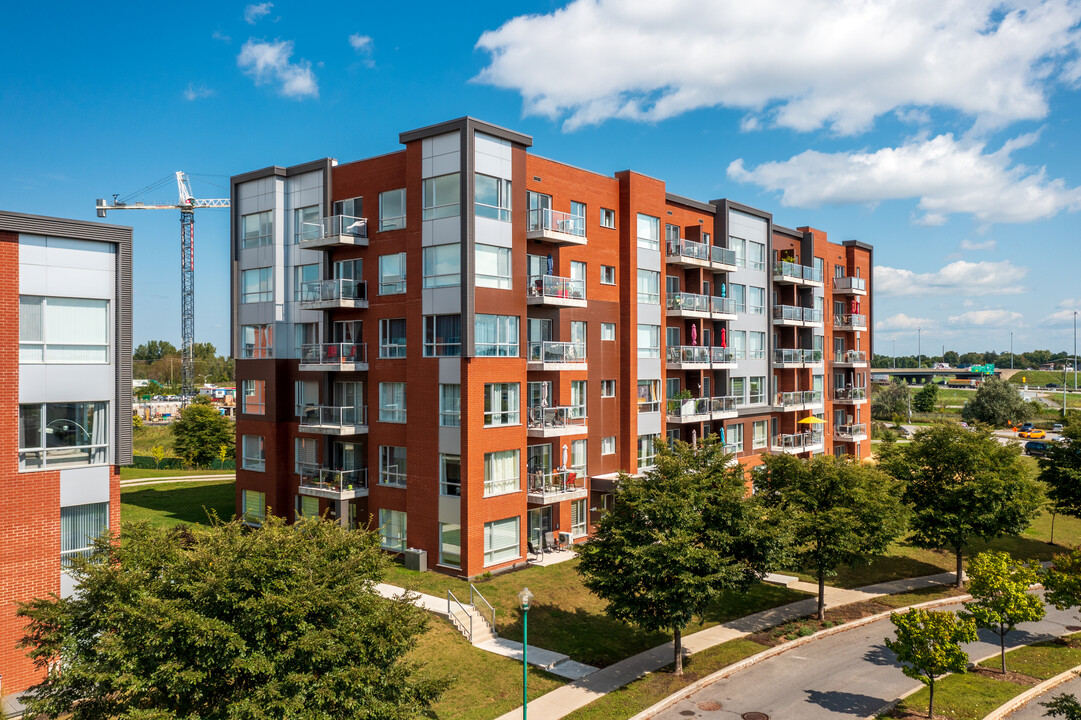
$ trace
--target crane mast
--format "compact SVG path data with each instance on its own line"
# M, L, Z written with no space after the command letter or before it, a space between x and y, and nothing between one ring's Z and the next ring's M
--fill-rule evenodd
M194 393L194 356L195 298L195 208L230 208L229 199L196 199L192 194L188 177L181 171L176 171L175 176L179 201L172 203L161 203L149 204L141 202L128 203L118 200L116 194L111 204L102 199L96 201L97 217L105 218L107 210L136 209L180 209L181 243L180 274L181 304L181 392L185 399Z

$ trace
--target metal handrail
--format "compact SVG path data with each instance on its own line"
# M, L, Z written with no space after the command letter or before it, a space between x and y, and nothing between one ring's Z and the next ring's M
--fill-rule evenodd
M527 214L527 231L548 230L584 237L586 233L585 218L564 212L541 208L529 210Z
M471 596L471 605L478 613L482 612L477 608L475 598L479 598L488 609L490 612L490 619L489 623L493 633L496 631L495 612L494 608L475 587L471 582L470 586Z
M302 226L302 232L301 245L306 240L312 240L343 235L358 237L367 237L367 219L341 215L323 217L317 222L305 222Z
M453 601L469 619L468 634L468 639L472 644L473 632L472 621L473 617L466 608L454 595L451 590L447 589L447 614L451 621L457 625L462 625L462 632L466 629L463 623L457 620L451 604L453 599Z

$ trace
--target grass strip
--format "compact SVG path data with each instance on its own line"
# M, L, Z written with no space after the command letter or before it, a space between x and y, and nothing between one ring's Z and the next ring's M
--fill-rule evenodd
M222 482L182 482L145 485L121 489L121 522L147 521L156 526L169 526L181 524L208 524L208 511L214 511L220 519L229 520L235 513L235 481L230 479Z

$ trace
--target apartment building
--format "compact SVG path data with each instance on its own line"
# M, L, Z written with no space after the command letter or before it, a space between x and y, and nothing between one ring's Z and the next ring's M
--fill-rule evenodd
M699 201L667 193L664 182L627 170L608 177L533 155L529 136L467 117L399 134L400 150L347 164L327 158L291 167L272 166L232 178L233 342L239 386L237 509L253 524L270 512L292 518L323 512L345 524L377 527L388 551L425 550L430 569L470 577L524 562L530 546L583 540L610 498L618 472L641 473L666 437L692 441L716 432L745 466L757 465L763 453L868 455L867 356L870 346L872 248L861 242L830 243L818 229L775 226L771 214L726 200Z
M75 588L67 571L71 558L88 552L91 541L106 529L119 527L119 466L132 463L131 322L132 231L126 227L0 211L0 272L10 280L0 288L0 443L9 443L0 463L0 493L6 499L0 510L0 693L4 717L19 708L17 697L42 676L16 645L23 633L23 621L15 616L18 603L53 593L67 597Z

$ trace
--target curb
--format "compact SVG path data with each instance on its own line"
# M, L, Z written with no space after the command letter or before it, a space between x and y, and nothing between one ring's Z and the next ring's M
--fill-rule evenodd
M1012 699L985 716L984 720L1000 720L1029 702L1033 699L1060 685L1081 675L1081 664L1033 687Z
M719 670L706 677L701 679L635 715L628 720L645 720L681 701L690 695L715 682L758 663L819 639L864 626L887 618L892 614L905 612L914 608L924 609L964 602L973 598L966 594L909 606L873 615L819 631L811 635L788 642L763 651ZM745 637L750 633L740 636Z

